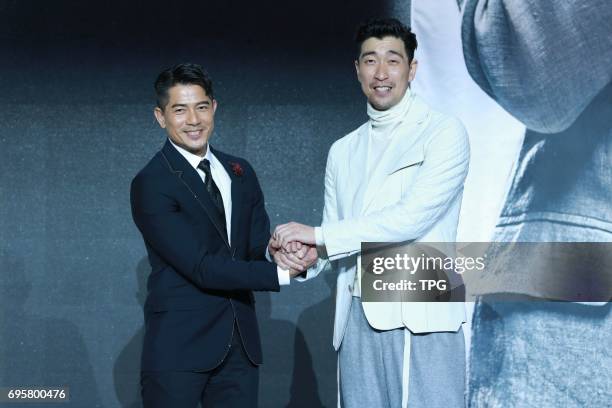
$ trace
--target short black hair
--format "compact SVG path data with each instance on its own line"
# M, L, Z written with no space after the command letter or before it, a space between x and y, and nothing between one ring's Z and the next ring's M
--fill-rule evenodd
M363 42L372 37L380 39L389 36L395 37L401 39L404 43L405 49L410 61L414 58L414 53L417 47L417 42L415 34L411 31L410 27L406 26L398 20L394 18L375 18L369 20L358 27L355 38L357 46L357 59L359 59Z
M159 74L154 84L157 100L157 106L163 111L169 100L168 90L172 87L178 84L187 85L198 85L202 87L208 97L214 100L212 84L212 80L206 72L200 65L191 63L182 63L170 68L166 69Z

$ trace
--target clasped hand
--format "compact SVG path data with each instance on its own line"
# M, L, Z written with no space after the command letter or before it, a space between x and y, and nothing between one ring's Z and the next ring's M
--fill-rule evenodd
M315 243L315 237L314 228L309 226L294 222L290 222L276 227L269 242L268 247L270 255L274 258L275 263L283 268L288 270L292 278L304 272L309 267L316 262L318 255Z

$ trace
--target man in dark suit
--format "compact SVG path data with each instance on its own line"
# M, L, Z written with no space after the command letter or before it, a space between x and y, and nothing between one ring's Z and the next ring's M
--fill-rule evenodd
M284 258L283 266L294 266L285 270L268 261L266 250L270 235L269 219L265 211L263 194L253 169L246 160L228 155L212 148L207 142L214 128L214 116L218 101L214 100L211 80L198 64L181 64L162 72L156 80L157 106L154 112L159 125L167 131L169 139L163 147L135 177L131 186L131 201L133 218L144 239L152 269L148 282L148 293L145 305L145 332L141 366L142 397L145 407L195 408L199 401L205 407L253 407L257 405L258 367L263 361L254 305L253 290L279 291L279 285L289 284L290 278L303 270L302 264Z

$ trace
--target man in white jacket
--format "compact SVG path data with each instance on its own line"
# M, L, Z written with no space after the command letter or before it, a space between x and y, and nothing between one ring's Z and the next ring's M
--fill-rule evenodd
M329 152L325 178L325 202L322 225L316 228L297 223L284 224L276 228L269 247L271 254L289 267L298 262L297 256L289 254L301 244L318 246L318 261L307 270L304 279L311 279L329 265L338 275L334 335L334 346L339 352L340 403L345 407L460 407L464 405L465 364L462 325L465 320L464 304L460 303L393 302L362 302L359 273L361 242L451 242L455 240L464 182L468 170L469 146L466 132L458 120L434 111L409 88L418 67L414 57L417 41L411 30L395 19L370 20L357 30L358 55L355 64L358 79L367 98L368 122L334 143Z

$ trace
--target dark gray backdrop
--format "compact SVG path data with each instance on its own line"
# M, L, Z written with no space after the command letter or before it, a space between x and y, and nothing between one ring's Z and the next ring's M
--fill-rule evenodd
M129 184L132 178L162 144L166 136L153 119L153 81L160 69L184 61L202 63L212 76L219 105L212 145L248 159L258 172L273 225L293 220L312 224L320 222L323 198L323 173L329 145L365 120L365 102L355 77L353 36L356 25L365 18L387 12L383 3L355 1L346 6L321 0L298 4L277 0L262 2L158 2L4 1L0 3L0 386L70 386L73 407L139 407L138 371L143 328L142 307L149 268L140 234L132 223L129 207ZM336 405L336 357L331 346L334 280L330 275L283 289L280 294L258 293L257 309L264 342L265 364L261 372L261 407L332 407Z

